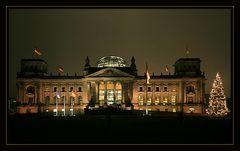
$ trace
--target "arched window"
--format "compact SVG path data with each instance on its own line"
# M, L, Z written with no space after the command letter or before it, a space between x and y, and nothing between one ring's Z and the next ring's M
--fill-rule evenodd
M122 99L122 87L121 83L117 82L119 83L116 83L115 90L116 94L116 98L117 104L118 104L122 103L120 102Z
M113 104L114 100L114 86L113 82L107 82L107 101L108 105L111 104Z
M186 89L186 93L191 93L189 92L195 93L195 90L193 86L187 86Z
M26 94L30 94L28 93L34 94L35 92L35 90L33 86L28 86L26 92Z

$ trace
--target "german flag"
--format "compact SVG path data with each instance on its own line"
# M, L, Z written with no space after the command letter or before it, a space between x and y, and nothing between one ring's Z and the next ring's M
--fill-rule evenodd
M165 67L165 71L168 72L169 72L169 69L167 65Z
M60 66L59 65L58 71L62 73L64 72L64 69Z
M34 50L34 52L37 56L41 56L42 54L40 48L34 48L33 52Z
M150 75L147 63L146 64L146 80L148 85L150 82L149 83L150 79Z

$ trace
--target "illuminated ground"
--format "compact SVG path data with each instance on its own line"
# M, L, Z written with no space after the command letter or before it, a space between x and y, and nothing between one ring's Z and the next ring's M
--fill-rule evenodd
M33 115L21 115L16 116L12 116L8 118L8 143L11 144L57 144L67 144L71 143L76 144L221 144L232 143L232 118L220 118L210 119L209 117L201 116L196 116L192 117L186 116L182 119L176 116L169 117L163 116L162 117L156 116L147 117L128 115L112 115L111 118L106 115L93 115L69 117L57 117L49 116L49 117Z

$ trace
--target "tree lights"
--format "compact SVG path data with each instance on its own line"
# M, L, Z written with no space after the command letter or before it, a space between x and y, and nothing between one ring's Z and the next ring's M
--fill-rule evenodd
M212 89L210 93L209 102L209 106L207 110L206 111L207 114L211 115L220 116L227 115L228 111L228 109L226 105L226 97L224 93L222 80L218 72L216 75L216 77L213 83Z

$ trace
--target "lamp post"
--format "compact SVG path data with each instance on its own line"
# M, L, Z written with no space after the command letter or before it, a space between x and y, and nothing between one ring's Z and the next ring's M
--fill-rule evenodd
M64 103L64 107L62 111L63 111L63 116L65 116L65 103L66 99L64 95L63 99Z
M56 116L58 116L58 102L57 98L58 100L58 96L57 94L56 101L56 108L55 113L56 111Z

